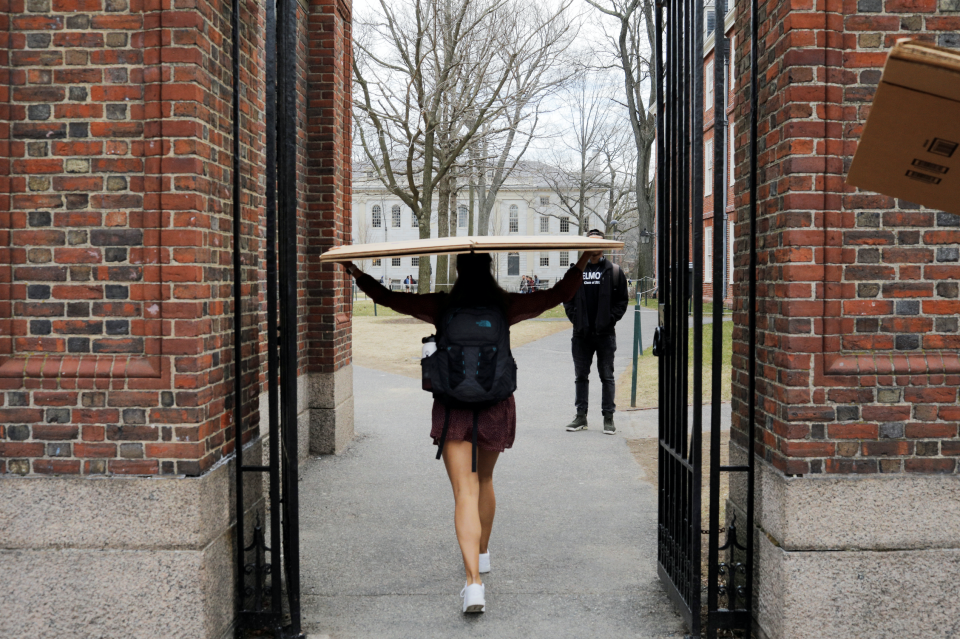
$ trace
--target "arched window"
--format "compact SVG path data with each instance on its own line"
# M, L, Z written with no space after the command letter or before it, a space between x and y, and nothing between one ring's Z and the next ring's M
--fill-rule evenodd
M381 207L378 205L374 205L372 209L372 224L373 228L381 228L382 224L382 216Z
M462 228L466 228L468 224L468 217L469 215L468 208L464 206L460 206L457 210L458 214L458 227Z
M518 209L517 205L510 205L509 210L509 233L519 233L519 222Z
M400 205L396 204L392 206L392 228L400 228L401 224L401 209Z

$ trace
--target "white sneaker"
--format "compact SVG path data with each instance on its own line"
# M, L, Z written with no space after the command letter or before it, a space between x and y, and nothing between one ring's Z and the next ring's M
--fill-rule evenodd
M485 609L485 586L482 584L470 584L465 586L460 595L463 599L463 613L482 613Z
M479 556L479 573L489 573L491 570L490 558L490 554L489 549L487 553L481 553Z

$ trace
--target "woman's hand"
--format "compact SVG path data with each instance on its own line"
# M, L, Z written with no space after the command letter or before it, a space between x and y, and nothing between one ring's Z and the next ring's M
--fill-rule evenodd
M589 252L583 251L578 261L575 266L583 272L587 263L591 258L594 254L594 252Z

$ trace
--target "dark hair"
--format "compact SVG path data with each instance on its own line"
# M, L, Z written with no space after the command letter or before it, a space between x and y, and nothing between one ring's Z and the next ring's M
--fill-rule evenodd
M490 253L466 253L457 255L456 264L458 276L454 285L448 296L446 303L447 307L470 307L495 306L506 312L508 301L506 292L502 289L494 277L492 271L492 259Z
M587 237L594 235L598 235L602 238L604 237L604 233L600 230L595 228L594 229L590 229L587 233Z

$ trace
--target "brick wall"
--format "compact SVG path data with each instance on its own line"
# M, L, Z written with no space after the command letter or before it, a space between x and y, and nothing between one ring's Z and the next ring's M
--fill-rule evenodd
M140 0L24 0L11 2L0 18L6 22L4 129L5 210L0 232L3 312L0 359L0 472L23 474L201 474L232 449L232 364L231 55L229 2L144 2ZM256 424L257 373L258 226L262 215L262 30L245 28L242 46L243 203L245 271L242 289L248 308L244 371L250 410L246 423ZM243 24L263 24L259 6L243 2Z
M914 37L953 47L960 47L960 5L954 0L772 0L761 4L759 234L758 245L758 452L783 473L956 473L960 447L957 400L960 381L958 302L960 223L958 217L845 186L843 178L854 152L887 52L898 37ZM749 89L749 49L737 46L737 166L737 266L747 265L746 241ZM746 356L745 271L737 272L734 369L734 441L745 446ZM738 5L737 41L749 43L749 5Z
M306 118L310 136L306 146L307 157L304 169L307 179L304 205L306 214L306 302L310 319L310 345L306 353L305 363L311 373L332 373L351 362L352 281L341 267L316 261L322 252L334 246L350 243L352 223L351 164L351 92L352 64L350 3L339 0L315 0L310 3L308 21L310 37L305 75L308 86Z

